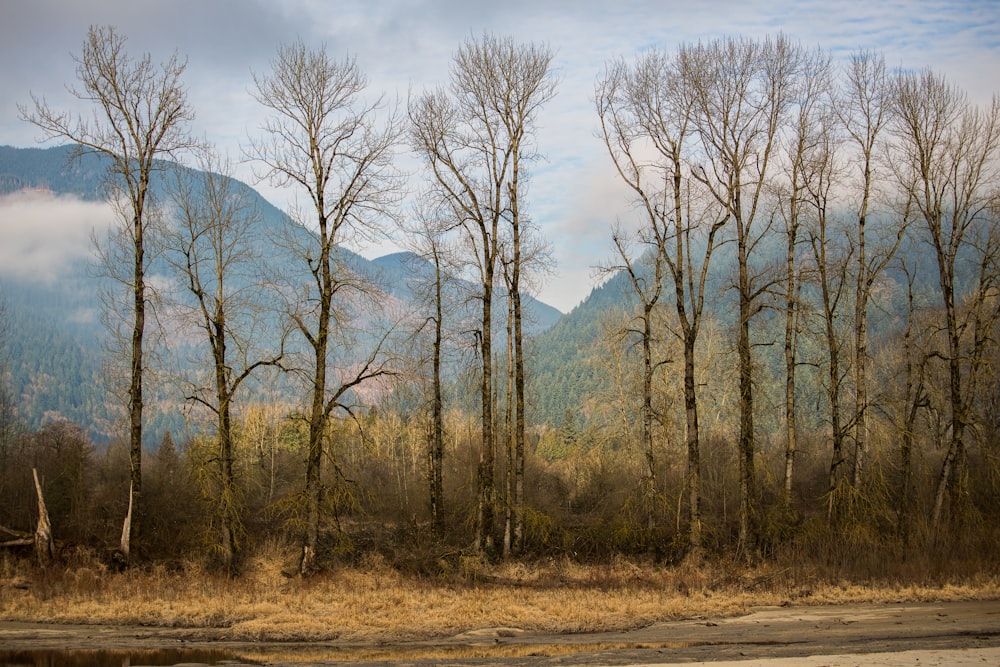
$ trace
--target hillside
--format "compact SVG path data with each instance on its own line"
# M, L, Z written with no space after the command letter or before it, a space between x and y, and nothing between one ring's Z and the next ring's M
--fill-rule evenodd
M52 229L24 230L34 224L12 219L0 220L8 256L23 259L0 268L0 296L5 304L7 321L5 344L9 354L10 379L22 419L32 428L61 417L85 425L93 436L103 441L115 432L103 369L105 330L101 320L99 294L106 279L97 276L90 237L95 225L95 202L100 202L105 163L92 153L75 159L70 145L44 149L0 147L0 199L4 216L49 215ZM404 312L419 308L412 287L430 274L431 264L410 253L398 253L371 260L339 247L340 256L352 271L377 282ZM254 234L265 264L289 264L279 257L288 235L305 241L310 232L295 223L246 184L236 181L233 186L242 193L257 212ZM165 388L160 393L167 410L151 412L147 434L150 443L158 443L165 431L182 432L186 425L175 400L167 400ZM525 301L529 332L538 333L552 326L561 314L555 309L531 297ZM163 263L153 265L152 274L165 274ZM163 196L163 183L154 184L154 195ZM51 242L53 252L43 252Z

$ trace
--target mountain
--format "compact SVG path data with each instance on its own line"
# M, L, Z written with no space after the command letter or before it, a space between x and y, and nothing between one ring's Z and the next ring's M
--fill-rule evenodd
M414 290L419 291L420 287L434 284L434 267L430 261L411 252L404 251L383 256L371 261L371 265L391 295L406 303L411 303L418 297ZM549 329L557 323L563 314L555 308L536 299L527 294L522 301L525 334L531 336L539 334ZM454 298L463 293L473 293L475 288L471 282L453 277L450 282ZM506 319L505 307L502 300L497 300L498 306L494 319L497 327L501 328L505 327ZM469 317L475 317L479 312L472 313L470 308Z
M99 294L108 279L97 275L90 236L109 215L100 205L107 162L99 156L87 153L74 159L75 147L25 148L0 146L0 299L6 310L0 345L7 349L9 377L22 419L32 428L59 417L85 425L96 439L111 438L116 408L109 406L103 348L106 340ZM345 248L337 248L341 259L356 273L367 277L382 286L392 303L404 312L418 308L414 288L434 273L431 263L411 253L395 253L371 261ZM288 241L309 242L310 231L296 223L243 182L233 181L232 186L258 213L254 228L255 248L272 264L290 264L281 255ZM163 410L151 410L146 432L150 443L157 444L165 431L184 432L184 420L176 399L168 399L165 388L160 395ZM525 301L526 331L537 334L551 327L561 317L558 310L530 297ZM166 280L163 262L152 265L153 280ZM153 184L154 195L163 197L166 187L160 182ZM452 283L457 293L470 287L458 278ZM362 350L367 341L356 341Z
M634 302L625 273L618 273L592 291L580 304L549 327L535 336L528 345L529 367L529 421L559 426L568 410L575 413L581 410L588 398L596 393L605 380L592 362L596 351L596 343L602 335L601 324L607 313L621 312Z

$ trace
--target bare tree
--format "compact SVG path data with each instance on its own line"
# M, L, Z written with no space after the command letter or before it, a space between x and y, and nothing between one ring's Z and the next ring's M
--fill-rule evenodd
M851 164L856 171L855 208L857 219L853 240L856 261L854 293L854 383L855 405L852 417L855 447L852 481L855 486L859 485L864 471L868 437L869 388L868 373L868 312L875 283L894 257L905 235L907 215L900 216L895 225L886 223L876 238L869 239L869 219L873 211L879 183L875 169L879 157L878 148L891 113L890 85L885 69L884 59L871 52L860 52L853 55L846 69L845 78L834 108L847 135L848 142L853 148Z
M904 547L908 546L911 532L910 523L913 501L913 463L914 447L917 437L917 421L920 413L931 406L926 388L928 364L933 355L928 350L926 331L916 330L917 312L914 286L917 273L903 260L901 264L901 273L905 276L907 293L907 318L902 337L902 348L904 380L894 421L900 437L900 464L901 472L897 495L897 533Z
M228 175L230 168L208 153L201 161L201 172L179 171L172 196L177 221L167 236L167 258L189 296L178 304L182 319L188 320L200 330L208 350L212 371L209 378L199 377L190 378L186 399L206 407L214 416L216 423L218 483L217 512L219 541L217 546L225 572L232 574L235 570L239 553L238 537L241 515L233 466L233 409L236 393L259 367L278 365L283 355L280 349L268 350L261 338L267 326L265 307L266 289L262 289L258 250L260 241L255 234L257 214L245 194ZM284 340L276 339L274 347L279 349Z
M91 26L80 56L76 56L78 85L67 88L77 99L94 107L93 114L80 115L52 109L45 99L32 95L32 106L18 106L21 117L39 127L47 139L65 139L78 145L78 154L90 152L104 156L109 161L108 196L119 204L115 207L121 214L119 235L127 239L131 255L131 272L124 273L114 266L105 266L106 270L129 286L131 294L130 374L128 398L131 486L129 505L131 509L123 529L121 554L128 562L133 541L139 541L142 485L143 375L145 371L144 338L149 291L146 281L149 259L147 252L147 230L153 204L150 186L154 173L163 167L158 160L165 157L176 158L194 144L188 133L188 125L194 115L180 80L187 63L175 54L156 67L149 54L136 58L126 52L126 38L114 28Z
M843 236L831 215L831 192L836 179L835 146L831 129L829 124L818 133L815 148L802 157L806 158L804 182L808 193L804 201L811 211L811 221L808 227L809 240L815 265L815 279L819 287L823 337L826 354L826 392L828 401L831 450L828 485L828 520L834 520L838 495L842 490L841 481L847 479L844 447L848 429L844 419L843 392L845 377L845 364L843 358L844 335L840 323L843 319L842 300L846 294L851 250L835 242Z
M903 72L896 77L893 104L895 110L893 128L898 148L893 170L906 205L922 222L937 265L947 345L942 354L948 366L950 417L950 438L939 476L932 514L932 525L939 529L944 513L948 499L957 517L966 492L966 439L980 358L981 327L993 316L983 311L995 286L996 249L989 228L993 221L990 214L996 202L995 185L1000 173L1000 100L995 95L989 108L981 109L969 103L964 93L928 68L917 72ZM960 263L978 267L975 303L962 314L957 273Z
M486 35L479 39L468 39L453 56L449 88L426 92L410 101L411 144L426 162L441 199L456 227L463 229L481 291L482 318L477 336L481 363L482 440L477 485L476 545L482 551L491 552L495 549L496 447L493 387L492 312L503 228L509 224L513 236L521 230L524 165L531 156L531 131L539 108L555 93L550 71L552 53L546 46L517 44L512 39Z
M306 518L299 572L306 576L316 571L316 551L319 534L322 493L321 467L330 417L336 408L348 409L343 399L356 386L387 373L379 344L347 374L330 378L329 356L333 350L332 335L347 324L342 313L338 313L335 298L345 298L341 292L368 292L339 257L338 245L357 235L375 234L381 221L390 216L399 196L399 176L392 163L401 125L393 112L380 121L379 114L385 105L381 98L366 102L362 95L368 83L354 59L332 60L324 48L310 49L300 42L280 47L268 75L253 74L255 99L270 113L261 138L253 142L248 155L264 165L266 175L278 186L294 186L307 196L307 212L299 221L309 232L289 244L297 262L305 263L309 278L291 296L291 320L309 348L309 367L304 373L312 402L308 410L309 439L306 476Z
M793 84L800 69L802 49L781 35L761 41L729 38L682 47L681 56L685 61L693 98L692 127L699 137L703 161L692 168L691 175L705 186L728 217L737 246L737 266L736 287L738 303L737 340L740 406L739 449L739 546L747 555L752 551L756 537L754 498L755 492L754 374L750 331L751 319L762 309L761 298L771 285L752 271L751 258L766 226L763 214L763 203L770 187L779 135L785 121L795 88Z
M802 320L801 290L804 277L798 263L800 236L812 200L827 196L828 183L821 183L828 175L827 154L831 146L830 137L829 99L831 82L830 59L826 53L818 50L804 56L801 76L795 82L793 117L785 145L785 178L776 185L779 214L783 218L786 244L783 300L784 304L785 418L786 442L783 497L786 512L791 510L794 470L798 436L796 398L796 384L798 364L798 341Z
M522 296L530 291L528 278L547 270L551 261L549 249L527 217L520 214L515 217L512 212L510 238L501 247L501 263L508 308L507 319L507 390L505 419L507 435L506 508L503 547L503 556L520 553L523 548L525 502L524 489L526 433L525 398L525 369Z
M406 228L411 246L418 257L431 263L433 274L429 280L423 280L412 286L422 310L430 306L431 314L417 322L417 335L421 334L431 325L431 344L430 417L427 434L427 472L431 521L435 533L440 536L444 531L445 502L443 488L444 454L444 386L442 377L446 339L445 316L450 302L448 291L454 269L453 249L449 245L448 231L452 224L432 209L417 209L414 223Z
M698 196L697 182L691 183L688 164L695 145L691 122L694 99L688 77L693 73L680 52L674 57L653 50L640 57L632 67L620 61L609 65L604 79L599 82L596 95L604 142L622 179L630 189L646 221L640 233L650 256L656 256L652 279L644 295L631 267L626 267L647 317L659 296L663 278L670 278L678 326L677 335L684 349L684 393L687 457L687 485L689 520L688 539L693 555L701 551L700 431L695 376L697 343L702 321L711 260L727 218L716 205L705 206ZM644 412L652 409L648 382L645 389ZM651 380L649 358L644 361L646 380ZM622 247L617 236L615 243L621 252Z

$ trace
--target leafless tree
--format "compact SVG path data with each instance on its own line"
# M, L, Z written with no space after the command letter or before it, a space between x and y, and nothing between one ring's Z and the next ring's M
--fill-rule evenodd
M319 536L322 493L321 467L330 418L336 408L348 409L343 400L353 388L387 373L379 343L364 360L339 377L330 377L329 355L333 352L333 335L346 326L345 315L337 311L337 300L351 294L371 293L344 264L337 247L354 236L375 234L381 222L391 216L399 197L400 178L392 162L401 127L393 111L379 118L386 105L383 99L367 100L363 97L367 81L354 59L332 60L324 48L308 49L301 41L280 47L268 74L253 74L255 99L270 113L261 137L252 142L248 156L264 165L265 174L275 185L296 187L306 198L306 212L298 220L307 231L288 242L296 261L304 264L309 276L289 294L292 322L310 350L306 377L311 403L306 416L309 432L305 493L306 518L299 572L307 576L316 570L316 549Z
M823 332L822 337L826 355L826 393L828 401L831 448L828 488L828 519L834 520L838 496L843 490L840 482L847 479L846 471L845 442L848 430L844 414L843 401L846 363L843 357L844 335L840 324L843 319L843 300L847 293L848 271L851 250L837 241L844 236L832 212L832 189L836 183L835 141L829 124L817 134L817 144L804 157L804 181L807 194L803 201L810 210L810 223L807 228L815 269L815 280L819 288L820 313Z
M505 520L503 535L503 555L507 557L522 552L524 539L524 515L525 507L524 484L526 446L524 324L522 296L531 293L530 278L544 273L551 265L550 249L526 215L519 214L515 223L513 214L509 238L501 247L501 264L507 303L507 391L505 412L507 452Z
M695 376L697 343L703 317L711 260L726 222L726 212L701 200L697 182L690 179L690 161L698 149L691 125L694 99L690 77L693 73L682 49L675 57L654 50L641 56L632 67L621 61L609 64L605 76L598 84L596 97L604 141L620 176L632 192L645 221L639 233L653 264L648 286L640 284L631 266L625 266L643 306L644 333L664 279L669 279L678 323L677 335L684 349L684 393L687 457L687 483L689 522L689 546L695 555L701 550L700 430ZM651 362L645 357L644 414L651 412ZM644 434L650 465L651 461L651 435ZM615 243L621 255L622 245L616 235Z
M854 294L854 382L855 406L852 418L855 446L852 480L855 487L860 484L864 469L868 442L869 383L868 376L868 313L875 284L895 255L906 233L908 215L899 216L894 225L886 221L874 239L869 239L869 219L875 209L881 179L876 178L876 165L886 157L878 151L891 113L890 85L883 57L864 50L853 55L846 68L841 90L833 107L846 134L851 166L855 169L854 209L856 213L856 231L851 235L856 260Z
M995 95L991 105L983 110L971 104L963 92L930 69L896 75L893 93L893 132L896 139L894 174L905 202L921 225L936 261L947 346L941 353L948 367L950 436L939 476L932 513L933 528L939 529L948 499L957 517L966 492L966 439L982 351L983 327L995 316L987 310L995 307L992 298L996 285L996 248L990 228L997 195L995 186L1000 173L1000 100ZM959 264L977 266L977 282L972 304L962 309L957 276Z
M20 116L39 127L47 139L62 139L78 144L78 154L92 152L108 159L108 196L116 202L121 224L116 232L125 240L131 254L131 271L125 272L110 264L104 269L130 288L132 317L128 400L131 479L130 512L123 530L121 554L128 562L133 541L139 541L142 485L143 376L146 369L144 353L147 307L150 296L146 278L149 265L147 231L153 206L151 183L155 172L162 168L161 158L177 158L194 144L188 133L188 125L194 115L180 80L187 63L175 54L157 67L148 54L136 58L126 51L126 38L114 28L91 26L80 55L76 57L78 86L68 86L69 92L79 100L93 107L93 114L77 114L52 109L44 98L33 95L31 106L19 106Z
M798 259L801 232L809 212L818 209L809 205L828 196L829 181L830 120L831 68L829 55L818 50L804 55L801 76L796 79L791 123L784 145L785 175L776 185L779 214L784 221L785 242L784 313L785 409L786 441L783 498L786 511L791 511L794 470L798 436L796 398L796 380L799 363L798 340L802 324L801 290L804 277Z
M449 87L423 93L410 103L411 145L426 163L438 193L455 226L463 230L481 291L482 318L477 336L481 365L482 440L477 487L476 545L488 553L495 549L496 448L493 385L492 314L502 234L509 224L512 238L520 233L523 216L522 205L524 169L532 154L533 125L539 109L555 92L551 71L552 52L545 46L516 44L513 39L485 34L481 39L468 39L453 56ZM514 264L519 265L519 240L512 240L515 255ZM515 292L519 294L519 279L515 279Z
M699 137L702 158L691 170L691 176L702 184L725 212L737 246L737 267L738 331L737 342L740 404L739 451L739 546L747 555L752 551L756 538L754 498L756 491L754 413L754 369L751 351L751 320L762 308L761 296L771 287L769 281L754 273L750 259L766 227L764 204L775 169L775 154L801 67L802 49L781 35L759 41L746 39L726 38L682 47L680 58L684 60L693 99L691 127Z
M436 534L441 535L444 530L445 503L443 485L445 439L444 416L444 388L443 375L447 329L445 321L446 312L451 310L449 293L455 267L454 251L447 233L452 226L450 221L442 220L434 208L417 208L414 215L415 221L405 229L414 253L420 258L429 262L433 272L431 277L411 285L422 312L429 307L432 313L420 318L416 325L418 336L429 328L431 333L430 386L430 417L427 433L427 472L431 521Z
M232 574L237 566L241 517L233 465L234 457L233 409L236 395L241 386L261 367L278 365L283 355L280 333L271 346L261 339L267 328L264 282L258 255L261 240L256 233L258 214L246 197L247 191L239 188L229 175L231 169L209 153L202 158L199 171L178 170L172 193L176 221L166 237L167 258L187 295L179 299L177 312L199 330L207 346L212 372L209 377L190 377L186 399L207 408L215 417L215 429L218 446L215 462L218 470L218 549L225 572Z
M907 314L906 325L902 334L903 384L896 402L897 407L894 422L900 438L899 458L901 471L897 494L897 534L905 547L909 544L911 529L910 524L914 497L913 466L914 450L917 439L917 423L919 415L931 405L926 387L928 366L933 354L927 341L928 333L918 328L918 312L915 295L916 272L903 258L900 271L905 277L907 297Z

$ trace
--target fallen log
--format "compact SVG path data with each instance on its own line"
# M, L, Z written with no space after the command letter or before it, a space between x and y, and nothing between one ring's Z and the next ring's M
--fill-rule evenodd
M23 546L29 546L34 545L35 541L34 537L28 537L26 538L22 538L0 542L0 548Z

